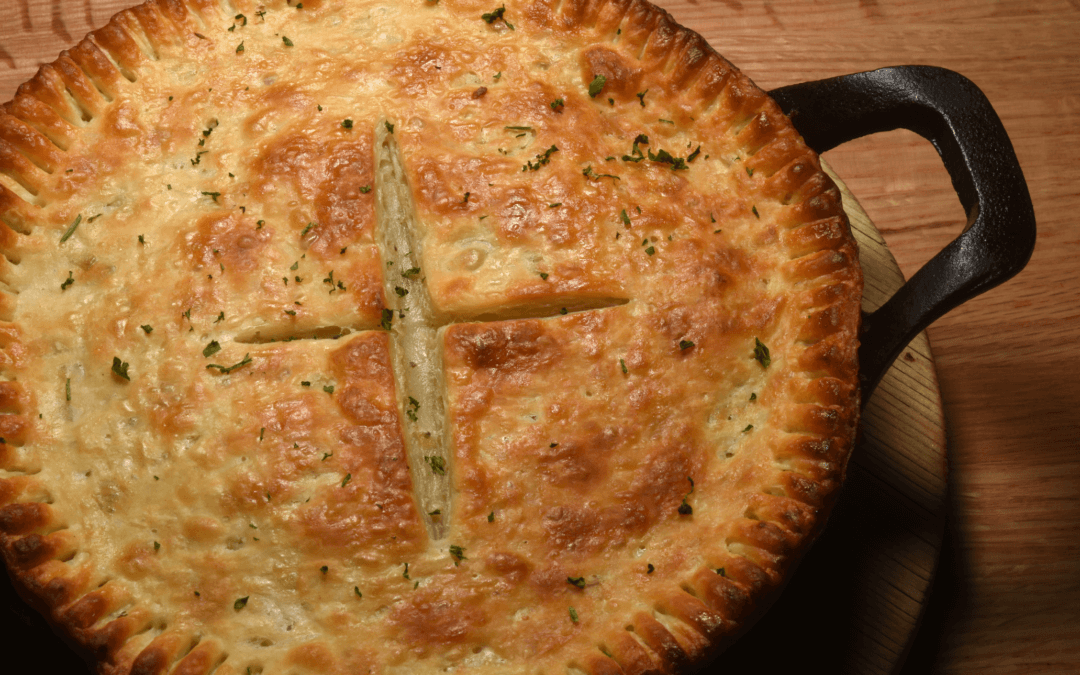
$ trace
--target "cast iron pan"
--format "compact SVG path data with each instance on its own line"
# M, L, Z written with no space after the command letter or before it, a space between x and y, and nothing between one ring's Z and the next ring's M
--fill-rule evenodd
M972 82L952 71L928 66L901 66L783 87L770 92L811 147L820 154L842 143L872 133L902 128L912 130L927 138L940 153L968 217L968 227L909 280L885 305L863 317L860 353L860 376L864 404L895 358L913 337L954 307L1016 275L1026 264L1034 248L1036 229L1029 193L1009 138L987 99ZM810 663L829 672L851 671L842 657L852 648L843 586L849 570L837 561L856 559L849 550L865 529L858 515L873 511L862 502L873 497L849 483L825 531L774 608L725 654L723 671L730 672L741 663L757 672L804 671ZM43 618L20 601L5 573L0 575L0 632L2 669L19 667L10 659L14 649L33 656L35 673L87 673L86 663L53 632ZM761 655L770 654L771 664L762 664ZM785 635L779 650L776 635Z

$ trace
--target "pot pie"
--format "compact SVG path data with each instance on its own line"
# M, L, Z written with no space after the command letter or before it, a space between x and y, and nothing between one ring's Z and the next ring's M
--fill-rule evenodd
M23 85L0 117L1 360L0 541L9 574L25 597L89 654L100 673L631 673L683 671L722 649L776 590L822 525L842 480L859 415L856 354L862 277L838 191L777 105L698 36L649 3L633 0L377 2L373 0L155 0L122 12Z

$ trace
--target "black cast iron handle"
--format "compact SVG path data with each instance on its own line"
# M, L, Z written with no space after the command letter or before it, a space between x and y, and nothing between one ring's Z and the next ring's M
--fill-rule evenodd
M941 156L969 220L963 232L916 273L879 309L863 316L859 353L862 394L864 403L897 356L916 335L953 308L1014 276L1028 263L1035 244L1036 226L1031 200L1018 160L1002 123L984 94L968 79L952 71L930 66L898 66L783 87L770 92L811 148L820 154L847 141L874 133L901 128L913 131L930 140Z

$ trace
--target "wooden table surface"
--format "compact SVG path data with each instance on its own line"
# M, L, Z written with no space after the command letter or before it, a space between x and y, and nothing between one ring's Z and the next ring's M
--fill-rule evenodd
M903 673L1080 673L1080 376L1080 96L1080 0L764 0L660 0L679 21L696 30L764 88L891 65L916 63L942 66L963 73L982 88L1002 118L1029 183L1039 227L1038 242L1030 264L1019 276L947 315L928 330L937 365L948 429L950 512L943 556L922 627ZM910 132L896 131L853 142L825 154L882 232L907 277L959 233L966 218L932 146ZM0 27L0 102L39 67L132 1L128 0L21 0L5 5L5 19Z

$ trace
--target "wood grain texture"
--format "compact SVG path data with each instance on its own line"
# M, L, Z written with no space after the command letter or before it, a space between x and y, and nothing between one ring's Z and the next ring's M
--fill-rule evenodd
M876 0L661 0L677 19L694 29L765 88L889 65L923 63L959 70L981 87L997 110L1011 136L1029 184L1039 225L1038 243L1030 265L1017 278L950 313L930 329L947 423L951 507L944 554L924 623L904 673L1080 673L1080 382L1076 360L1080 350L1080 223L1080 39L1080 3L1073 0L897 0L887 3ZM912 133L898 131L856 141L826 155L881 229L904 274L909 276L961 230L965 217L934 149ZM130 2L123 0L22 0L7 5L7 18L0 27L0 100L6 100L20 83L74 39Z

